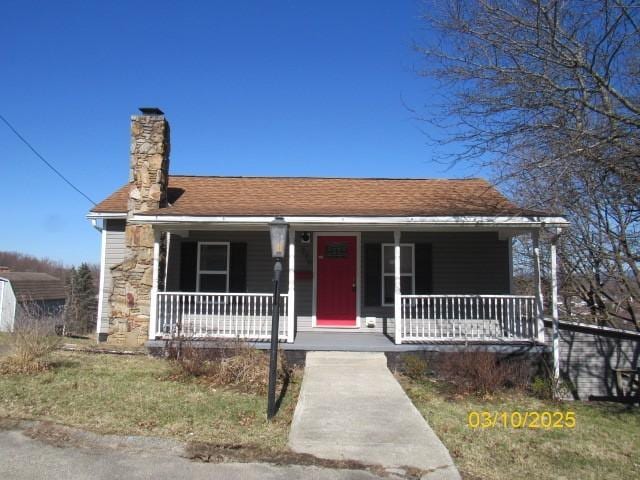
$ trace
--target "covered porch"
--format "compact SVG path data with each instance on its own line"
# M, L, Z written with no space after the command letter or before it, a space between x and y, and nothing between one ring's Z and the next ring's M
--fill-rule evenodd
M368 348L381 352L400 346L472 343L497 344L544 343L544 337L539 238L540 230L549 225L536 218L490 217L481 220L439 219L385 219L387 224L373 224L363 221L342 222L287 218L289 232L280 299L279 338L285 349L310 347L317 349ZM154 226L155 235L149 340L184 338L197 339L239 339L267 348L271 332L272 300L272 261L269 248L268 224L272 217L253 221L179 223L165 219L144 219ZM535 255L533 268L537 294L531 296L513 295L511 246L513 235L529 233Z

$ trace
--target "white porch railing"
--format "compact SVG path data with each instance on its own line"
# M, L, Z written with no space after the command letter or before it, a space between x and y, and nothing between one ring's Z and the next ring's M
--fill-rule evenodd
M267 340L271 337L272 294L266 293L211 293L157 292L156 336L165 338L169 337L236 338L251 340ZM283 293L280 300L279 325L279 339L287 340L288 295Z
M491 295L401 295L401 324L400 333L402 342L469 340L485 341L490 340L535 340L538 334L537 329L535 300L533 296Z

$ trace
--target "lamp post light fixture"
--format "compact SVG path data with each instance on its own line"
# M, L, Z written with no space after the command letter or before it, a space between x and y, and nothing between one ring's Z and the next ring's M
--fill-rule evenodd
M287 242L288 230L288 225L282 217L276 217L269 225L270 233L272 256L275 259L273 280L274 284L274 290L272 302L271 348L270 354L268 396L267 417L270 420L275 414L275 393L276 385L278 337L279 327L280 293L280 277L282 270L282 261L284 257Z

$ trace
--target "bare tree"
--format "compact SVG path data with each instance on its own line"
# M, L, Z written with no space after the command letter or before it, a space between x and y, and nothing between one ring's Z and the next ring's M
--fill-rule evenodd
M434 119L439 125L447 127L451 135L447 140L460 142L467 146L458 158L481 159L488 153L508 156L527 155L527 160L539 162L543 166L550 161L564 167L564 160L579 156L611 169L637 182L640 177L638 150L640 127L640 37L638 33L640 11L634 1L598 0L444 0L433 2L425 19L432 29L433 37L429 44L418 48L428 59L422 74L437 78L444 82L449 95ZM528 155L531 148L548 150L555 155L531 159Z
M528 169L526 165L515 163L511 171L520 171L520 180L512 183L512 194L521 203L534 208L551 208L562 211L571 221L571 227L563 234L560 252L562 282L562 292L567 301L572 295L582 299L589 308L589 316L599 323L609 323L619 327L628 321L637 329L640 325L640 310L637 303L640 296L640 275L638 267L640 260L640 212L637 207L627 201L627 196L620 187L618 176L606 169L586 168L576 170L572 174L559 177L553 176L553 169ZM570 313L570 303L566 309Z
M69 267L65 266L62 262L57 261L46 258L40 258L30 255L18 252L0 251L0 266L9 268L11 271L26 272L38 272L47 273L65 282L69 272Z
M492 168L497 178L524 206L555 210L568 216L573 228L564 236L561 263L565 291L574 293L588 303L592 317L599 321L628 321L640 330L637 305L640 291L639 255L640 231L640 3L631 0L444 0L431 3L425 18L431 29L427 44L417 47L427 60L422 74L443 82L447 95L440 105L430 105L429 121L445 129L437 141L466 146L452 161L473 161Z

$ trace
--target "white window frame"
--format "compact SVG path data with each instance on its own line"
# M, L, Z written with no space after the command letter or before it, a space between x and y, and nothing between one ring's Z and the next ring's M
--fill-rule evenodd
M385 247L395 247L395 243L383 243L381 246L381 306L394 306L394 303L385 303L385 277L395 277L395 272L385 273ZM399 247L410 247L411 251L411 273L400 273L401 278L402 277L410 276L412 278L411 285L411 294L414 294L415 290L415 243L401 243Z
M200 280L201 274L212 274L225 275L226 281L225 292L210 292L213 293L227 293L229 290L230 257L230 242L221 242L199 241L197 251L197 268L196 291L200 293ZM205 245L222 245L226 247L226 270L201 270L201 265L200 261L201 257L201 246Z

